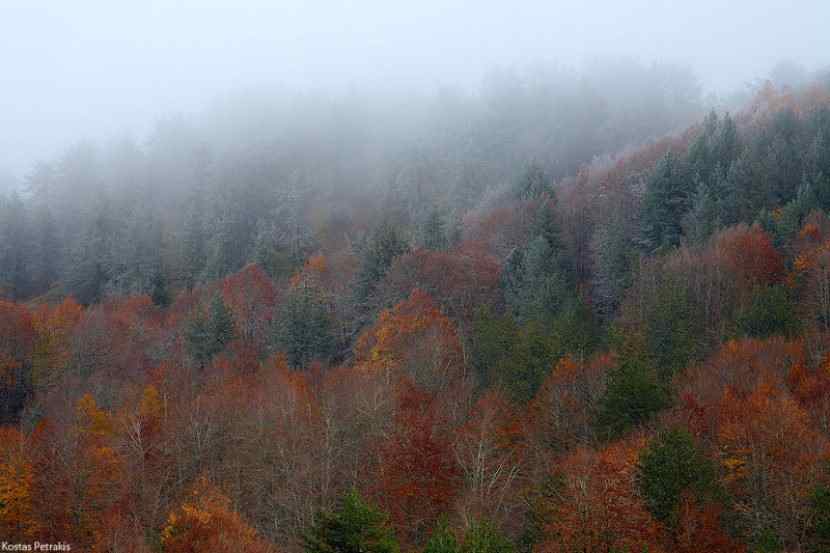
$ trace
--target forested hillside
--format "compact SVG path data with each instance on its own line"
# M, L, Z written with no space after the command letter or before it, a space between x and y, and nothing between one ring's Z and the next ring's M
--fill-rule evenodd
M380 102L368 97L249 97L229 99L200 115L168 119L144 143L82 144L30 172L25 187L0 201L0 538L71 543L73 550L105 552L275 551L320 553L725 552L822 552L830 550L830 82L826 74L798 87L763 86L735 112L707 111L694 78L682 68L614 62L576 73L552 68L493 75L477 93Z

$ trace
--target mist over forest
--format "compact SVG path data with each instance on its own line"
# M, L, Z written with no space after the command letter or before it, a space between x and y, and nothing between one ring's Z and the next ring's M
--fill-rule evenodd
M0 64L10 85L0 89L0 542L25 550L162 553L235 550L257 553L673 553L820 553L830 550L830 53L829 10L822 3L600 2L585 7L561 3L437 2L391 5L378 2L149 2L119 7L91 0L13 2L0 7Z

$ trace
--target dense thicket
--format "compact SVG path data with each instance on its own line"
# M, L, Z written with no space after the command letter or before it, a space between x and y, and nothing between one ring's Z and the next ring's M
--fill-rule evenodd
M0 229L4 294L0 316L0 534L56 541L95 551L181 551L235 547L247 551L612 552L824 551L830 538L830 471L830 216L830 81L822 78L797 90L763 86L749 104L734 114L712 112L687 129L656 139L696 111L686 80L671 68L617 67L620 89L606 96L592 73L576 84L559 74L496 79L474 98L441 97L395 131L372 127L375 107L360 116L342 106L300 102L320 120L294 120L269 103L245 113L227 105L200 127L171 122L144 147L122 146L105 155L84 147L32 173L28 192L4 200ZM645 140L613 158L596 156Z

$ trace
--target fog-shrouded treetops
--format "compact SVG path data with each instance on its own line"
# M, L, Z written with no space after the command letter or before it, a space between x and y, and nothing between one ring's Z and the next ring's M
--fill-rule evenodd
M31 170L22 189L1 196L0 223L0 535L18 540L62 541L79 550L153 552L211 551L540 553L681 552L823 552L830 543L830 84L829 74L795 75L785 67L731 109L711 109L691 73L680 66L606 62L577 71L548 68L493 74L478 92L395 98L246 95L220 103L204 114L165 120L143 142L83 143Z

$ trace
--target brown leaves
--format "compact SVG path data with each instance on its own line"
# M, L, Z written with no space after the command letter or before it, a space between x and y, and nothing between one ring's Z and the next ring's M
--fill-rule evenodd
M355 347L356 364L363 370L390 374L397 373L409 375L418 386L431 391L446 390L463 376L463 363L461 343L453 324L440 310L432 298L421 290L415 289L407 300L400 303L390 310L386 310L381 313L376 324L361 335Z
M0 535L22 541L36 537L38 527L32 504L32 492L33 468L28 458L24 437L15 429L11 427L0 427L0 443L4 444L0 452Z
M435 524L441 514L448 511L459 490L460 474L452 449L447 424L433 398L404 381L398 394L394 428L389 436L380 446L379 480L378 493L385 507L389 510L394 525L401 536L406 536L408 542L421 543Z
M236 550L251 553L268 553L275 550L258 536L254 529L249 526L238 513L232 510L229 499L205 479L200 479L179 507L171 512L161 533L161 542L166 553L194 553L204 551L225 551Z
M643 437L634 437L628 440L614 443L599 451L580 447L564 459L558 472L561 483L560 495L553 500L552 521L547 530L549 538L539 549L547 553L569 553L573 551L596 553L618 550L662 552L663 529L651 516L636 491L635 472L639 452L646 443Z

